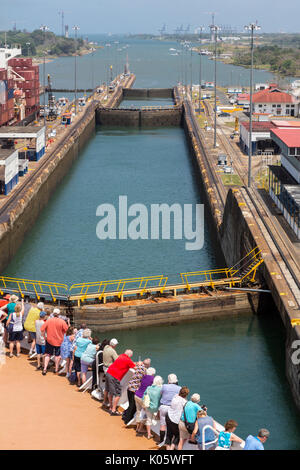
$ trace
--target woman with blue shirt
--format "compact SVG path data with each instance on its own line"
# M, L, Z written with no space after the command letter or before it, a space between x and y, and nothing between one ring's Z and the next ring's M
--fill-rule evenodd
M190 439L191 433L187 430L186 422L191 424L194 426L195 422L197 418L197 412L203 408L199 405L200 399L200 394L196 393L192 395L190 400L186 404L180 420L179 425L180 440L178 446L178 450L182 450L184 444L186 440ZM193 426L192 429L193 431Z
M85 351L88 345L92 343L91 336L91 330L89 329L85 329L82 334L82 337L78 337L76 340L75 346L73 352L74 369L75 369L77 376L77 383L78 387L80 386L81 382L80 383L81 365L81 357L82 355Z
M88 367L91 366L94 361L96 357L96 354L99 349L99 339L96 337L92 339L92 343L88 344L87 347L83 353L81 357L81 377L82 383L85 383L86 379L86 375L88 370Z

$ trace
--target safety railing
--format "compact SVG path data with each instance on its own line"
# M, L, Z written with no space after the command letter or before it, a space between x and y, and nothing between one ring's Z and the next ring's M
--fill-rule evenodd
M257 247L256 247L248 253L248 254L232 267L230 269L230 276L239 276L243 281L247 277L253 272L252 280L254 280L257 268L262 264L263 260L261 256L261 250Z
M41 297L52 300L54 302L58 299L64 300L68 299L68 285L54 282L48 282L16 278L8 277L4 276L0 276L0 292L2 296L5 293L14 293L19 295L23 298L25 296L35 296L38 301Z
M79 305L86 300L90 299L97 300L106 302L106 297L116 297L123 301L124 296L129 296L136 295L141 296L147 293L162 293L168 290L173 292L175 297L177 290L185 290L189 291L193 288L210 287L212 288L238 285L242 283L244 279L252 275L250 281L254 281L258 266L263 262L260 251L257 247L252 250L241 260L237 264L230 268L226 268L180 273L181 283L172 284L167 284L168 277L162 274L153 276L149 276L111 280L98 281L73 284L70 288L65 284L0 276L0 294L3 295L4 293L17 294L24 298L25 296L34 297L38 300L41 298L55 302L58 300L77 301Z
M202 445L202 450L206 450L206 447L211 446L215 446L215 445L218 441L219 431L216 430L216 429L209 425L205 425L202 429L202 440L201 447ZM214 440L206 442L205 437L205 432L208 428L209 429L213 431L215 433L216 437Z
M70 288L70 300L79 300L83 301L88 298L93 298L101 300L107 296L111 295L116 296L119 298L123 298L123 294L138 293L142 295L147 291L156 290L162 293L167 283L168 277L161 275L157 275L155 276L141 277L124 279L82 283L78 284L73 284Z
M192 285L209 284L212 288L221 281L228 281L232 277L228 268L223 269L209 270L190 272L180 273L181 278L183 283L189 291Z

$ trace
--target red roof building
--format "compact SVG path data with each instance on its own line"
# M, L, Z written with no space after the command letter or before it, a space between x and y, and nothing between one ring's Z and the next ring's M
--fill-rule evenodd
M298 116L298 100L292 95L286 92L282 91L277 87L276 88L273 83L268 89L261 90L253 94L253 112L258 113L269 113L278 116Z

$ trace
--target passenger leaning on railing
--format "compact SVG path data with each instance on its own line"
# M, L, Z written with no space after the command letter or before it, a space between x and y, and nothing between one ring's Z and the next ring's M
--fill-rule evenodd
M73 352L73 354L74 368L77 375L77 386L80 387L81 383L81 357L82 355L85 351L88 345L92 343L91 334L91 330L87 328L83 331L82 336L83 337L80 337L76 340L75 345Z
M204 450L214 450L217 444L212 442L217 439L213 429L216 430L216 424L212 417L208 416L206 410L200 410L197 414L197 421L196 419L194 430L191 437L192 441L196 439L197 445L199 450L203 450L202 433L203 428L209 424L210 428L205 429L204 434L205 439L204 443L206 443L204 446Z
M67 379L69 377L71 372L70 370L72 366L73 360L73 352L75 345L75 337L78 329L71 327L70 326L64 336L64 339L61 345L61 358L66 361L66 375Z
M144 393L148 386L151 386L153 382L156 371L153 367L149 367L147 370L146 375L143 376L141 380L140 386L135 393L136 415L136 423L137 425L136 430L137 434L138 434L142 433L143 425L141 418L141 412L143 408L143 397Z
M180 442L179 440L178 450L182 450L184 444L186 440L190 439L190 437L194 429L195 422L197 418L197 412L203 408L199 405L200 401L200 396L198 393L194 393L189 401L185 404L181 418L179 424Z
M108 339L104 339L100 345L99 347L98 362L98 377L101 372L104 372L103 365L103 349L109 344L109 340ZM92 390L93 390L98 387L97 380L96 361L96 359L95 359L92 364Z
M163 380L161 376L155 376L152 385L147 387L144 393L143 398L143 402L146 414L146 420L147 438L149 439L152 437L151 432L151 428L152 422L156 414L157 414L160 402L162 386L163 386Z
M109 345L106 345L103 351L103 364L104 364L103 368L105 373L106 373L111 364L118 358L118 355L115 349L118 344L118 340L114 338L110 340Z
M122 415L117 410L118 403L122 392L121 387L121 380L127 373L131 368L135 368L140 362L136 364L131 359L133 351L128 349L116 359L113 363L108 369L106 375L105 391L109 401L110 409L110 414L113 416ZM103 404L103 408L107 408L107 404L104 398Z
M231 443L234 442L242 443L244 441L238 437L233 434L235 431L238 424L235 420L229 420L225 423L224 427L225 429L219 433L218 442L218 446L217 444L216 450L230 450L231 447Z
M162 387L162 393L161 397L159 410L160 418L160 443L163 443L165 439L166 429L166 415L169 408L172 400L175 395L178 394L181 388L178 384L178 380L176 374L168 374L168 384L164 384Z
M147 358L141 364L136 366L135 372L130 380L128 384L127 390L128 402L129 403L128 408L124 411L122 416L122 420L127 424L132 420L134 416L136 411L135 396L135 392L139 389L141 382L142 378L146 375L147 371L151 364L151 359Z
M86 348L81 357L81 376L82 383L83 385L86 381L86 376L88 369L92 364L95 359L97 351L99 350L99 341L98 337L94 337L91 344L88 344L87 348Z
M166 417L166 423L167 427L166 434L166 440L165 442L167 450L174 450L175 446L177 446L179 442L179 423L182 413L184 406L187 401L187 397L189 393L189 389L185 386L180 389L179 394L174 396L171 402L171 405L167 412Z

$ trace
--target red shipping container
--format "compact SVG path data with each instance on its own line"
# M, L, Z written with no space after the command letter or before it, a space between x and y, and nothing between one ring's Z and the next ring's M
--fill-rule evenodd
M34 97L32 98L26 98L26 107L31 107L35 105L35 99Z
M18 73L26 79L26 80L30 80L30 81L35 79L35 75L34 71L28 70L23 70Z
M8 111L8 116L9 120L13 119L15 116L15 114L14 109L12 109Z
M23 64L30 67L32 66L32 58L22 58Z
M19 82L22 83L22 89L25 90L31 90L35 88L34 83L34 81L30 80L31 81L27 80L23 82Z
M8 88L10 89L14 87L14 79L8 79Z
M8 99L7 105L7 109L10 110L14 108L14 99L10 99L9 101Z
M6 111L7 111L8 107L7 108L7 103L2 104L0 105L0 109L2 113Z

